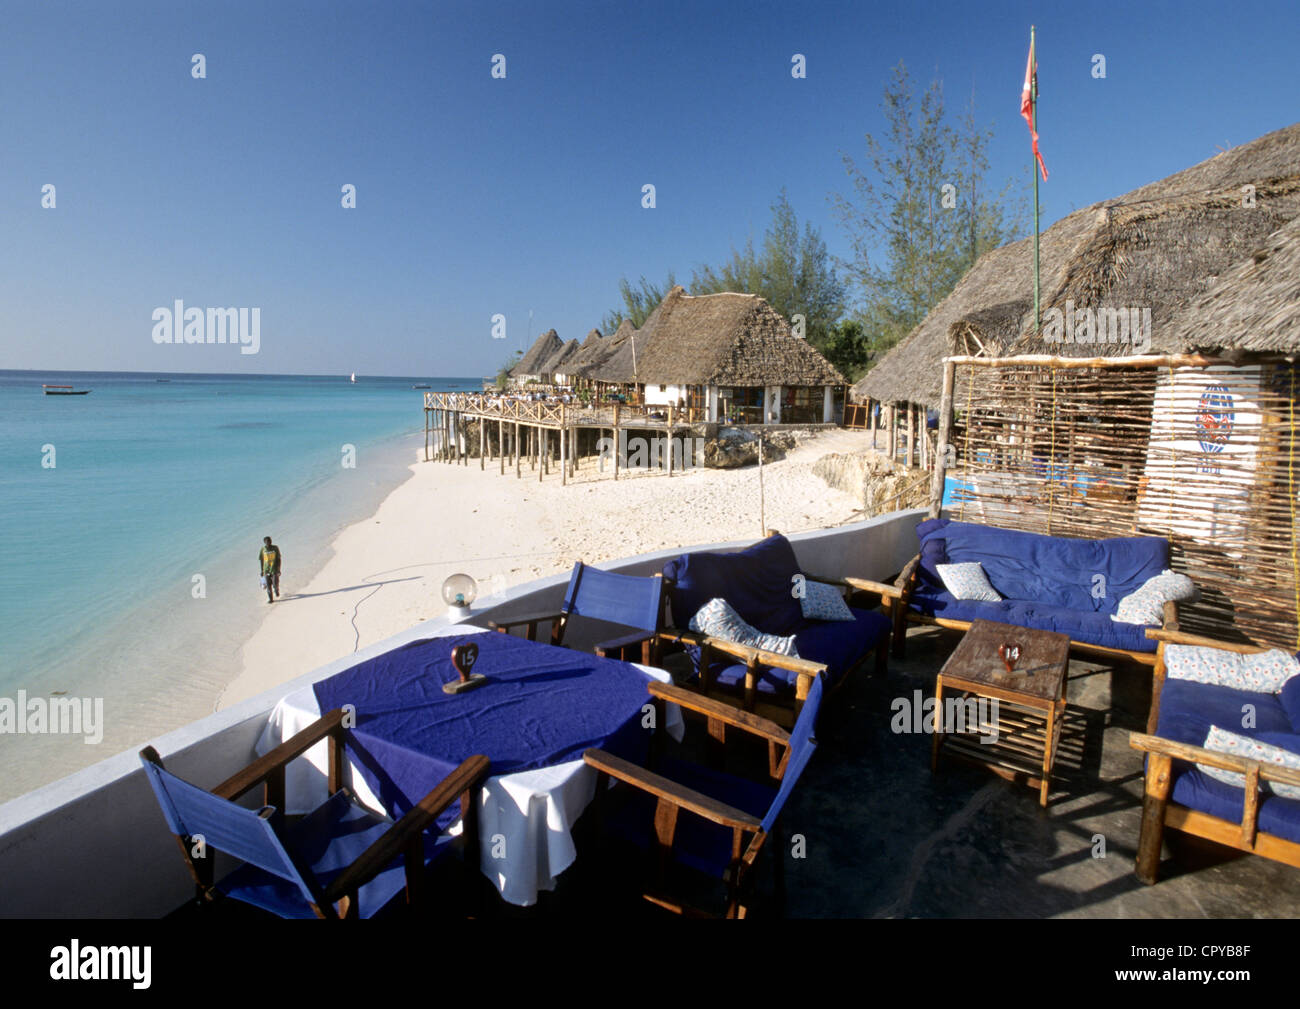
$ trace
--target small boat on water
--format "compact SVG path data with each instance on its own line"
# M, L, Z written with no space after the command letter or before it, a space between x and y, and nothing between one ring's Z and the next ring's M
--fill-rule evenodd
M43 384L43 388L45 395L85 395L93 391L88 389L78 390L72 386L66 385L57 385Z
M412 389L423 390L431 389L431 385L427 384L416 384L412 385Z
M356 376L354 372L350 374L350 382L355 384L356 380Z

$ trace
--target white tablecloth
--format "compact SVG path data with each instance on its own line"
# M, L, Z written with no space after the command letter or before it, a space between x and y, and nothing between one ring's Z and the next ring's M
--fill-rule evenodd
M555 879L577 857L570 830L594 796L596 773L580 759L548 767L488 778L480 794L479 824L482 872L492 880L506 901L524 906L536 903L538 891L554 889ZM286 767L286 812L306 813L327 799L328 744L322 741ZM257 745L257 753L264 754L316 721L321 715L313 688L309 685L286 696L275 706ZM346 781L360 801L378 813L386 812L361 775L349 764ZM680 741L684 724L679 707L667 704L664 729ZM450 636L486 632L481 628L459 623L443 629L431 636ZM670 676L661 669L635 664L647 677L669 683Z

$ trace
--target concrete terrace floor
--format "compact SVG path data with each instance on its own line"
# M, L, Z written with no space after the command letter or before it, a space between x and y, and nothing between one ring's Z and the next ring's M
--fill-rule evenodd
M918 689L932 697L936 673L961 637L957 632L911 627L905 660L892 659L886 677L859 677L830 699L819 733L819 750L788 812L786 830L807 836L808 859L786 859L786 915L797 917L1097 917L1106 918L1293 917L1300 913L1300 870L1168 831L1159 884L1141 885L1133 871L1141 818L1143 757L1127 745L1130 731L1143 731L1150 698L1150 669L1136 665L1071 661L1067 685L1067 713L1048 807L1040 808L1036 789L1004 780L983 769L947 758L930 774L931 736L891 732L891 702ZM1105 838L1105 857L1093 857L1096 835Z

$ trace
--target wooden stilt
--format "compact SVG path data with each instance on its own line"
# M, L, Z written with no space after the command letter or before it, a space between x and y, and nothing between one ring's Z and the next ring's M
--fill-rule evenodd
M614 480L618 479L620 463L621 447L619 421L619 405L615 403L614 410L614 426L613 430L614 446Z
M486 421L483 417L479 417L480 449L479 455L481 471L485 470L485 466L486 462L485 455L487 443L486 440Z
M544 428L539 428L539 435L540 437L537 466L538 482L542 482L546 467L546 460L545 458L548 447L548 431Z
M905 466L910 469L914 466L915 452L915 408L914 404L908 403L906 407L908 420L908 438L905 461Z
M513 443L516 474L517 479L521 477L520 427L520 423L516 422L515 427Z
M665 444L667 455L667 474L671 478L673 471L673 423L674 411L672 405L667 408L667 436Z
M568 447L567 442L567 436L566 413L564 407L561 405L560 424L560 469L562 486L567 484L567 451Z
M503 419L498 419L498 454L500 470L500 475L504 475L505 467L505 444L504 423Z

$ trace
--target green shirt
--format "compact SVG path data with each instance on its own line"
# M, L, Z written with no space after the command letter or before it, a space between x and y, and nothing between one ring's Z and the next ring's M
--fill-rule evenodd
M278 547L273 545L269 547L264 547L258 552L263 576L267 576L280 573L281 555Z

